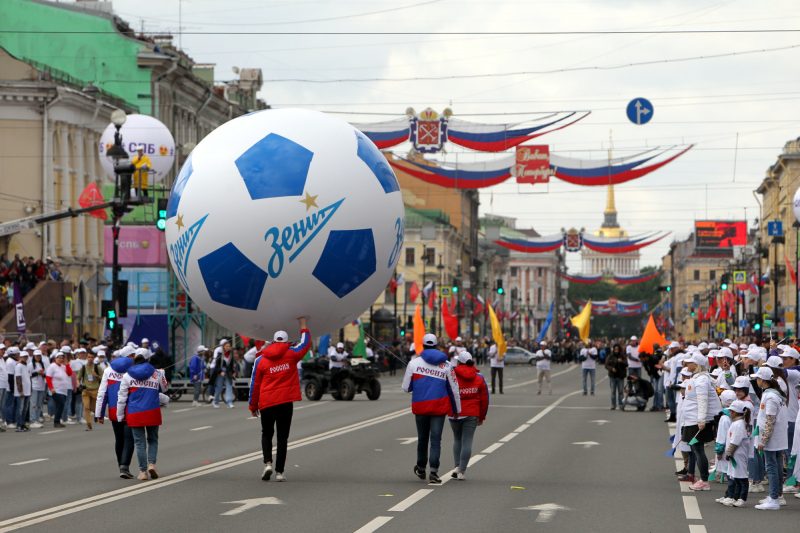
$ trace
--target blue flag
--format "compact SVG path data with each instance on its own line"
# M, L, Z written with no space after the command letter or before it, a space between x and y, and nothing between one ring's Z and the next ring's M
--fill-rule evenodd
M327 355L328 350L330 345L331 337L330 333L320 337L318 348L318 353L323 356Z
M553 318L554 304L554 300L551 305L545 322L537 337L536 342L537 344L541 342L544 338L552 322Z

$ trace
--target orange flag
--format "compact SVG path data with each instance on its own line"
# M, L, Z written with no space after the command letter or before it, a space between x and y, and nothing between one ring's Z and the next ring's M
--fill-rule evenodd
M640 352L652 354L655 350L655 346L662 346L668 344L668 342L658 330L651 314L644 332L641 337L639 349Z
M97 205L103 204L105 201L99 188L96 182L91 182L81 193L78 200L79 204L82 208L88 208ZM105 220L107 219L107 214L105 209L99 209L97 210L89 211L90 216L91 216Z
M415 353L420 355L423 350L423 338L425 334L425 327L422 315L422 309L420 304L417 304L415 308L415 313L413 323L413 336Z

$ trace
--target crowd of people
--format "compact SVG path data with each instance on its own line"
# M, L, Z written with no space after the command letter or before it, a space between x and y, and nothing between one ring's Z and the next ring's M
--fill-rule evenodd
M0 254L0 317L11 309L13 305L14 291L18 290L23 298L41 281L49 279L60 281L63 277L59 264L48 257L44 260L37 260L30 256L21 258L18 253L13 259L9 259L5 254Z

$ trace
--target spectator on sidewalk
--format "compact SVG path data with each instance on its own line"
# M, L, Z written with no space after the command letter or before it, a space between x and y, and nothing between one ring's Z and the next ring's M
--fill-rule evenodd
M617 406L623 408L623 399L624 383L627 372L627 364L626 357L620 344L614 344L610 353L606 359L605 366L608 374L611 391L611 410L616 410Z

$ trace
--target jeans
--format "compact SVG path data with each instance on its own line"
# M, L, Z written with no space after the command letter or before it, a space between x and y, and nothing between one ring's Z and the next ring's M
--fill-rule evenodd
M418 438L417 455L417 465L421 470L425 469L428 463L430 464L430 471L437 474L440 463L441 440L445 417L445 415L415 415ZM430 446L430 455L429 452L429 444Z
M730 477L728 481L728 486L725 495L727 497L736 500L740 499L746 502L748 494L748 478L734 478Z
M80 423L83 417L82 412L83 409L81 395L78 393L68 389L67 400L67 412L69 417L74 417L76 422Z
M31 401L31 420L34 422L39 422L40 419L43 419L43 414L44 402L47 394L46 390L32 390Z
M130 428L132 432L140 472L145 472L149 464L156 464L157 460L158 444L158 434L159 426L148 426L144 427L134 427Z
M54 425L58 425L62 423L62 419L64 416L65 407L67 396L63 394L53 393L53 399L55 404L54 421Z
M471 456L473 438L477 427L478 418L473 416L456 419L451 419L450 422L454 437L453 447L454 463L459 473L465 473Z
M585 396L587 393L587 377L591 377L591 394L594 394L595 390L595 385L596 369L582 369L582 380L583 392Z
M611 399L612 407L616 407L619 403L620 408L623 404L624 378L619 378L609 377L609 382L611 390Z
M217 375L216 379L216 383L214 397L214 404L219 404L221 395L222 395L224 386L225 392L225 402L228 404L232 404L234 399L232 379L228 376Z
M287 454L288 444L288 440L290 432L293 413L293 402L285 403L266 408L260 411L262 430L262 451L265 464L272 462L272 439L277 429L277 453L275 467L276 473L283 473Z
M202 380L198 380L193 383L193 401L199 401L202 394L202 387L203 383Z
M631 376L631 375L635 375L640 378L641 376L641 367L639 368L631 368L629 367L628 371L628 375Z
M8 394L8 389L0 388L0 421L6 422L6 418L4 413L5 399L7 392ZM0 364L2 364L2 361L0 361Z
M664 406L664 395L663 380L664 378L662 374L661 376L650 377L650 382L654 389L653 409L662 410Z
M119 422L111 420L115 441L115 453L117 460L117 464L122 468L129 468L132 458L134 447L133 435L131 429L126 422Z
M793 441L796 424L795 420L788 422L788 447L785 454L784 464L787 464L789 460L791 455L791 451L793 447Z
M782 492L783 480L783 451L772 451L764 450L764 454L767 478L769 483L769 494L770 498L775 499L779 498Z
M709 475L709 466L708 459L705 452L705 447L703 442L698 442L690 447L695 458L698 469L699 469L700 479L707 482Z
M4 419L9 423L15 423L16 415L16 398L11 390L8 390L6 393L4 409Z
M491 378L492 394L495 394L495 387L496 377L499 381L499 388L500 394L503 394L503 367L491 367Z
M29 412L30 404L30 396L20 396L17 400L17 405L16 420L17 428L22 428L27 424Z
M675 421L677 413L677 402L676 393L673 389L666 390L666 397L667 405L670 411L670 420Z
M748 460L748 472L753 482L762 482L765 476L765 459L763 455L756 452L755 455Z

